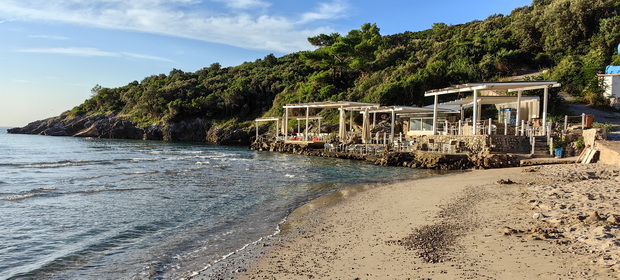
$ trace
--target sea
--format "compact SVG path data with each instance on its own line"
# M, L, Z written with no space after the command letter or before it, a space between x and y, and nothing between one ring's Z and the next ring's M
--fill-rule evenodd
M407 168L375 166L367 162L253 151L245 147L212 146L200 143L184 143L6 134L6 128L0 128L0 279L184 279L256 241L278 232L278 227L294 209L313 199L340 189L358 185L375 185L430 176L434 172Z

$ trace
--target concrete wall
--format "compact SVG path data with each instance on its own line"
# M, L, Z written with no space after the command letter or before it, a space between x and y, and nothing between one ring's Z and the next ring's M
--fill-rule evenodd
M586 147L594 147L595 140L602 140L606 139L606 134L604 129L587 129L583 131L584 144L585 142Z
M620 166L620 142L616 141L611 141L601 140L596 142L596 148L600 151L599 162L601 163L613 165Z

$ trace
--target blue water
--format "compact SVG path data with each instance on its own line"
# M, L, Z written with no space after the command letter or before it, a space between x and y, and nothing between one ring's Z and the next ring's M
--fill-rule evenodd
M0 129L0 279L174 279L183 278L249 243L274 232L279 224L292 210L308 200L341 188L357 184L371 184L415 178L430 172L404 168L379 167L363 162L252 151L242 147L224 147L199 144L36 136L6 134L6 129Z

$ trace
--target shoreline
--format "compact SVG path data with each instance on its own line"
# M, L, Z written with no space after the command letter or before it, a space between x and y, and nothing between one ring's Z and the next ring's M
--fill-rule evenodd
M398 184L422 179L461 173L470 172L470 170L461 171L463 170L442 171L438 170L431 173L425 172L414 178L397 180L392 182L382 183L367 183L354 185L342 188L330 193L317 197L299 205L291 210L291 211L281 222L277 224L274 232L255 241L251 242L213 262L209 263L202 270L188 272L188 276L182 279L236 279L242 275L251 267L257 264L259 260L277 245L287 242L299 236L299 234L309 227L314 226L320 222L320 216L319 209L325 207L335 207L349 196L369 190L382 187L387 185Z
M219 271L210 275L202 273L191 279L366 279L389 278L395 279L418 278L448 279L463 278L487 278L491 279L520 278L556 279L560 277L575 279L589 278L614 279L620 276L620 249L614 247L620 240L615 235L620 232L620 212L613 212L620 201L615 195L615 187L620 183L618 167L599 164L584 165L569 164L560 165L481 170L356 189L346 189L311 201L295 210L281 227L281 232L256 244L241 256L231 257L231 262L221 262ZM437 262L426 262L421 252L434 253L438 251L419 249L430 244L407 244L414 233L423 233L425 228L438 229L450 237L430 247L441 248ZM572 194L583 191L590 195L574 195L559 203L556 197L559 193ZM593 209L597 209L598 218L590 217ZM605 205L591 202L605 198Z

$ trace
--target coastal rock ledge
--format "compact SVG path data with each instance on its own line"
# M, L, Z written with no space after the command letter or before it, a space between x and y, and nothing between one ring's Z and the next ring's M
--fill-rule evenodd
M16 134L33 134L51 136L67 136L100 138L177 141L205 142L210 144L225 145L249 145L252 132L248 129L234 128L218 128L211 121L199 118L184 120L175 123L155 124L144 127L123 117L115 114L99 115L87 115L74 117L64 114L63 115L42 120L34 121L23 127L9 129L7 133Z

